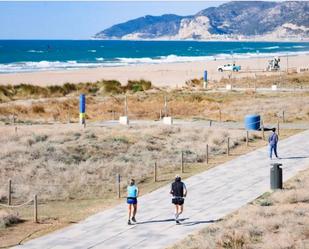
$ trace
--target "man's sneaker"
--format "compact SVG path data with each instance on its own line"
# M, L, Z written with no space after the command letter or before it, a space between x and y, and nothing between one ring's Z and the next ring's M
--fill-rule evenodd
M136 221L135 217L132 217L132 221L135 222L136 222Z
M180 223L180 221L178 220L176 220L176 224L179 225Z
M132 224L130 220L128 220L128 225L131 225Z

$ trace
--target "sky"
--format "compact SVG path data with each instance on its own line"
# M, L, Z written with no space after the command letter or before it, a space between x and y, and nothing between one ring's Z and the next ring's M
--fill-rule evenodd
M219 1L202 1L160 2L157 1L153 2L142 1L136 2L131 1L119 2L58 2L45 2L0 2L0 39L89 39L95 34L113 25L146 15L160 15L169 13L181 15L192 15L203 9L213 6L217 6L223 3Z

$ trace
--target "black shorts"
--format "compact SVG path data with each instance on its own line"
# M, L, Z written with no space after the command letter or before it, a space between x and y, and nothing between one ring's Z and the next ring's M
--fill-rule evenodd
M180 197L176 197L172 198L172 203L176 205L183 205L184 203L184 198Z

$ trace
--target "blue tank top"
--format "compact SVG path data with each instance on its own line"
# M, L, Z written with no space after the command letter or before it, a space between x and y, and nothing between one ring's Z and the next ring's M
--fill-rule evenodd
M138 188L134 185L132 186L128 186L127 189L127 197L136 198L138 193Z

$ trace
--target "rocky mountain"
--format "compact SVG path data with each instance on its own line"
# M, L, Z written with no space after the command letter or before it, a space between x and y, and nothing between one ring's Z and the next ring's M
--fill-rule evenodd
M179 40L186 39L207 40L250 39L271 40L292 39L309 39L309 1L264 2L260 1L236 1L226 3L216 7L207 8L191 16L164 15L160 16L152 16L148 15L123 23L115 25L96 34L93 38L106 39L132 39L136 40L141 39L158 39L156 40L171 39Z

